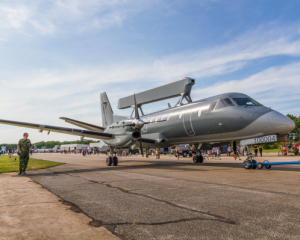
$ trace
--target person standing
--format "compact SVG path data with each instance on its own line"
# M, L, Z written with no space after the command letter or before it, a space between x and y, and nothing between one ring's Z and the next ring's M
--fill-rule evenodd
M231 146L228 146L228 156L231 156L232 149Z
M180 153L178 147L176 150L177 159L179 160L179 155Z
M255 157L257 157L258 152L258 148L256 144L254 147Z
M240 146L240 153L243 157L244 155L244 150L243 146Z
M216 159L221 160L220 151L221 150L217 147L216 149L217 157Z
M9 158L11 158L11 156L12 152L11 147L8 151Z
M31 141L28 138L28 133L24 133L23 135L23 139L20 139L18 143L18 148L19 156L19 171L18 175L25 174L27 173L25 172L29 161L29 150L33 150L32 149Z
M262 153L263 149L262 146L259 146L260 157L261 156L262 158Z
M210 160L211 156L211 150L208 150L207 153L207 160Z

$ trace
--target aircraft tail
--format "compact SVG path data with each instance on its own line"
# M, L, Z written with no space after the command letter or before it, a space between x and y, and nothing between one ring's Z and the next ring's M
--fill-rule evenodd
M54 146L53 151L56 151L58 149L59 145L55 145L55 148Z
M107 96L106 92L102 92L104 93L100 93L101 108L102 116L102 126L105 128L112 123L113 123L113 111Z

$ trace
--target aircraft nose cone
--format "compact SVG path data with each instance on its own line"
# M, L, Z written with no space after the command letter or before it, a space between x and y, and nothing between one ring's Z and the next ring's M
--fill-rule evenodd
M279 134L283 134L287 133L291 131L295 128L295 123L289 118L280 113L275 111L272 111L267 114L269 123L275 131L275 132Z

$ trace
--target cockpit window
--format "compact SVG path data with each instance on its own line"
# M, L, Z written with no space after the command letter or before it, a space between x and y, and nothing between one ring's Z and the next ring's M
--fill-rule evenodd
M262 105L260 104L254 100L250 98L233 98L233 99L238 105L251 106L257 106Z
M230 99L228 98L224 99L221 99L219 100L215 109L218 109L231 106L235 106L234 105Z

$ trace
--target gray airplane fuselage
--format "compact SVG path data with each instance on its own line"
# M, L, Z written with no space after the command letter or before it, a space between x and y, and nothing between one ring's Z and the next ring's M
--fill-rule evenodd
M141 119L145 122L152 122L149 124L145 124L141 130L141 138L154 139L157 144L144 144L149 147L167 147L185 143L195 144L194 143L214 144L258 137L273 134L284 134L294 129L294 122L290 119L280 113L262 105L250 106L244 105L240 105L233 99L242 98L251 98L245 94L239 93L227 93L198 101L142 116ZM126 123L129 119L123 119L125 120L109 125L104 132L110 133L115 135L115 139L104 140L108 145L120 147L128 147L136 143L136 139L132 138L131 134L135 130L131 127L119 127ZM224 106L219 108L215 108L222 99L229 99L233 104L229 106ZM155 121L166 120L162 122Z

